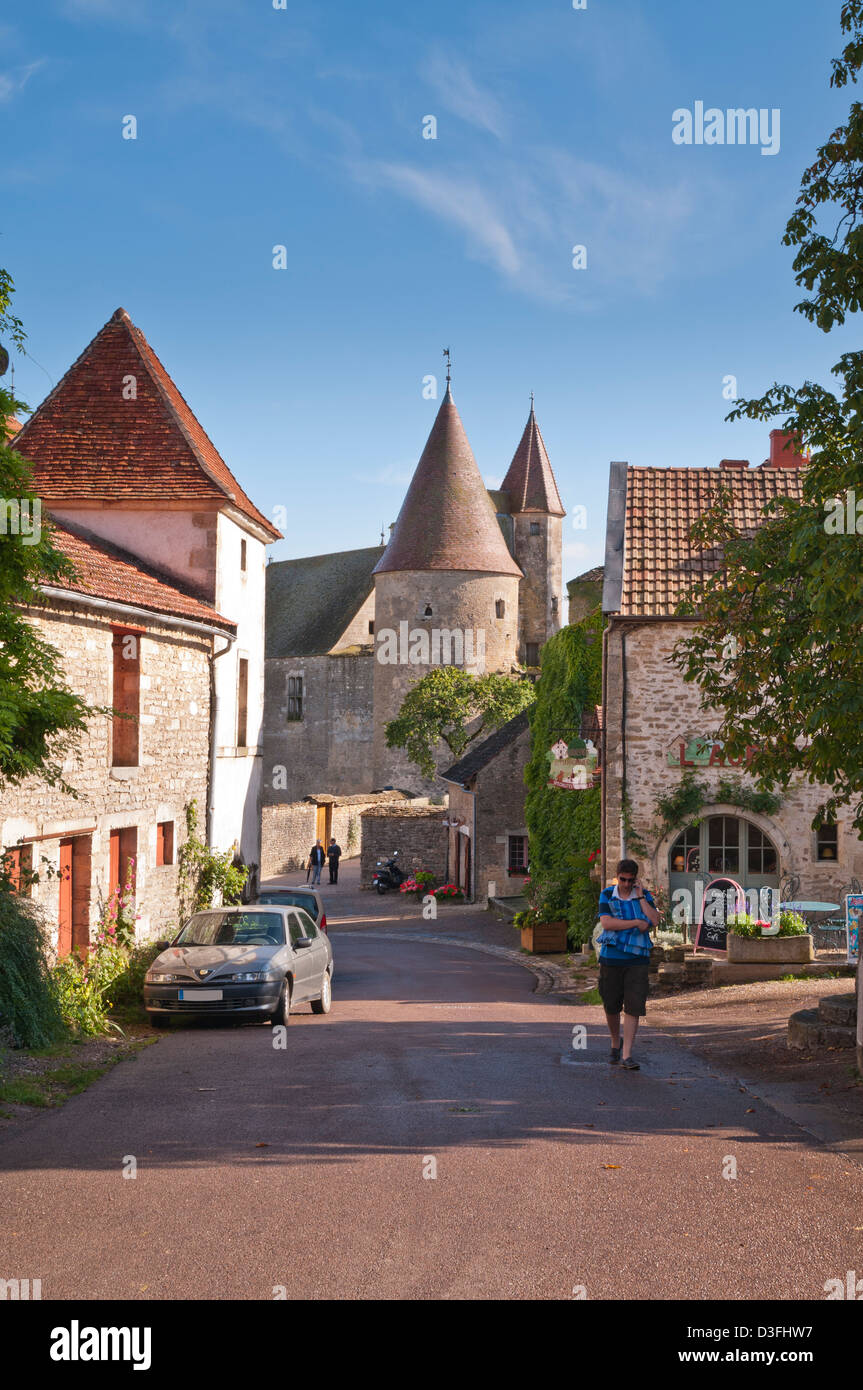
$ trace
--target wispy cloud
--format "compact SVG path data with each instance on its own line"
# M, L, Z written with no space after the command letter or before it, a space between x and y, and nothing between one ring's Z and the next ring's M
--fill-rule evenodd
M45 60L41 59L25 65L0 73L0 102L4 103L12 100L24 87L33 73L44 66Z
M502 108L496 99L476 83L466 63L445 53L438 48L428 59L421 73L434 89L438 99L444 108L465 121L502 139L506 132L507 123Z

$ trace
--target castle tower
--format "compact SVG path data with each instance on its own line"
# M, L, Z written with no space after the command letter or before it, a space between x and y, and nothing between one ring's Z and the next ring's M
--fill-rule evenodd
M517 658L520 569L509 552L448 386L386 549L375 570L374 786L390 785L422 793L431 789L402 750L386 748L385 725L398 714L408 689L431 670L449 663L476 673L509 671Z
M527 666L537 665L539 648L561 627L563 598L562 581L562 520L565 514L544 443L537 423L531 398L530 414L520 442L500 489L508 494L510 512L513 520L513 545L515 557L524 575L520 588L519 611L519 660Z

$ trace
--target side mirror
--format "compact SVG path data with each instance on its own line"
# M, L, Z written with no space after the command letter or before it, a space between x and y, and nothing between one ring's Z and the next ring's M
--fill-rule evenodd
M155 942L156 947L159 951L163 951L169 949L171 944L170 941L162 941L164 940Z
M307 937L301 937L292 943L294 949L310 948L313 944L312 939Z

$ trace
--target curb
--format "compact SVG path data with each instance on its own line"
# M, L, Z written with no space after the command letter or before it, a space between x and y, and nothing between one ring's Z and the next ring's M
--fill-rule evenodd
M475 950L507 960L529 970L537 976L536 994L546 995L559 986L571 987L564 971L553 963L542 964L526 957L520 952L505 948L465 940L455 937L422 932L378 932L352 931L350 936L365 936L380 940L419 941L425 944L440 944Z

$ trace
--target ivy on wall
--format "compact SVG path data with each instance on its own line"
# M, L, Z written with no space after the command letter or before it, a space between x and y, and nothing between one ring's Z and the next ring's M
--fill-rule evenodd
M549 750L560 738L570 743L579 737L583 710L601 702L603 614L598 610L575 625L564 627L541 650L541 671L536 686L536 701L529 711L531 731L531 755L525 771L526 795L526 821L529 837L531 879L553 902L553 910L568 920L571 946L589 939L595 922L599 891L591 878L588 855L599 848L601 835L601 795L599 786L580 791L549 787Z
M655 832L658 840L677 826L681 828L698 822L700 810L706 805L727 804L756 814L771 815L780 807L783 798L774 793L756 790L731 777L722 777L715 785L697 778L688 772L677 786L656 797L655 805L662 822Z

